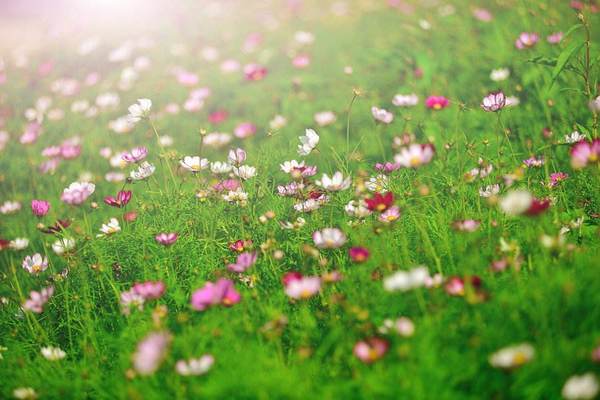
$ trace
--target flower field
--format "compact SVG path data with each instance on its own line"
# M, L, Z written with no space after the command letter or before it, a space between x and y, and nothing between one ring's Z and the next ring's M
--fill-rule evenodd
M600 32L600 5L593 1L443 0L230 0L121 2L60 0L53 6L0 5L0 322L0 399L595 399L600 393Z

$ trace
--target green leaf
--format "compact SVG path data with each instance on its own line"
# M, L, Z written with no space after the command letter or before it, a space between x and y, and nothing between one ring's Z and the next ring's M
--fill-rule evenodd
M557 59L557 63L552 72L551 82L548 90L551 89L556 80L560 74L565 68L568 62L573 55L577 54L584 44L585 43L579 42L573 42L563 50Z
M583 25L579 24L575 24L577 25L574 25L565 32L562 38L562 40L564 40L574 32L579 29L583 27Z

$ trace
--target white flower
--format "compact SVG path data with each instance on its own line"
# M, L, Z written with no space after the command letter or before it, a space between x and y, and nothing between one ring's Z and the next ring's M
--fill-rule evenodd
M32 256L26 256L22 263L22 267L30 273L33 274L38 274L46 270L48 266L48 261L47 257L42 257L40 253L36 253Z
M518 97L514 96L507 96L505 100L505 106L508 107L516 106L520 104L520 100Z
M144 161L138 166L137 170L135 170L131 171L130 175L131 179L136 180L143 180L149 178L155 171L155 166L152 164L146 161Z
M169 147L173 145L174 141L172 137L168 135L163 135L159 137L159 144L164 147Z
M430 277L427 267L421 266L408 271L400 270L384 279L384 288L388 291L403 291L403 292L420 287L425 286Z
M417 105L419 100L417 95L413 93L414 94L409 94L405 95L401 94L397 94L393 97L392 102L395 106L400 107L411 107Z
M337 171L331 178L327 174L323 174L321 180L317 180L316 183L317 185L322 187L326 190L333 191L338 191L345 190L349 188L351 183L351 177L344 178L341 172Z
M64 203L72 205L79 205L83 203L90 195L94 193L95 189L95 184L85 181L80 182L75 182L71 183L68 187L64 189L61 195L61 199Z
M128 118L126 117L120 117L115 120L110 121L109 124L109 128L113 131L118 134L123 134L128 132L131 131L134 126L134 124L130 122Z
M312 129L305 129L305 136L300 136L299 138L301 143L298 147L298 154L300 155L307 156L312 152L319 142L319 135Z
M399 153L394 156L394 161L404 167L411 168L415 168L431 162L432 159L435 153L433 146L428 144L420 144L414 143L407 147L401 148Z
M334 228L325 228L320 231L315 231L313 234L313 240L315 244L318 248L327 249L338 248L342 246L347 240L345 235L340 229Z
M567 400L586 400L595 398L599 391L599 383L595 375L592 372L581 375L573 375L567 380L562 389L562 396Z
M501 198L499 205L502 211L508 215L514 216L519 215L523 213L528 210L532 203L533 197L529 191L523 190L514 190L509 192Z
M5 214L3 215L11 214L15 213L21 209L21 205L19 202L15 201L5 201L0 207L0 213Z
M382 193L388 191L389 179L386 175L381 174L374 177L371 177L368 182L365 183L365 185L369 191Z
M510 70L507 68L501 68L497 69L493 69L490 74L490 79L493 81L497 82L505 80L510 76Z
M516 345L503 348L494 353L489 357L489 361L492 366L496 368L506 369L510 369L518 367L530 361L534 356L535 352L534 347L527 343Z
M314 42L314 35L310 32L302 31L298 31L294 34L294 38L296 42L303 45L308 44L310 44Z
M319 112L314 115L314 119L317 124L322 127L325 126L332 124L336 121L336 115L331 111L322 111L324 112Z
M118 232L121 231L121 226L120 228L119 221L115 218L111 218L108 223L102 225L100 229L100 231L103 233L96 236L101 237L106 235L110 235Z
M319 199L309 199L305 201L294 205L294 209L299 212L310 212L320 208L324 201L325 200Z
M212 162L210 165L211 172L215 173L216 174L222 174L230 172L232 170L232 166L226 162L222 162L218 161L216 162Z
M373 106L371 110L372 115L375 120L386 124L390 124L393 120L394 119L394 115L390 112L382 108L380 108Z
M208 159L197 156L186 156L180 161L180 165L185 169L192 172L198 172L207 168L209 164Z
M499 193L500 189L500 188L499 184L494 184L492 185L488 185L479 189L479 193L480 197L488 198Z
M358 218L364 218L372 214L372 211L367 208L363 201L352 200L345 206L345 210L348 215Z
M570 144L578 142L582 140L586 139L586 135L581 133L577 131L573 131L571 134L565 135L564 140L565 143L569 143Z
M152 106L152 100L144 98L142 99L138 99L136 103L128 107L129 114L127 118L128 118L129 122L133 123L137 123L142 119L148 117L150 111Z
M230 134L228 133L213 132L208 134L204 136L203 140L203 144L208 147L219 148L224 146L228 144L232 139Z
M245 206L247 204L248 194L245 192L240 188L239 188L235 191L230 191L227 194L223 195L223 199L229 202L234 203L235 203L241 206Z
M234 173L239 177L244 180L247 180L252 178L257 175L256 174L256 168L250 166L244 165L239 167L234 167Z
M45 358L50 361L56 361L65 358L66 354L63 350L57 347L47 346L49 347L42 347L41 349L41 353L44 357Z
M75 240L71 238L64 238L56 241L52 244L52 248L54 252L58 255L61 255L75 247Z
M13 390L13 396L15 399L22 400L33 400L37 398L37 394L35 390L33 388L29 387L20 387Z
M305 162L303 161L299 162L295 160L290 160L292 161L286 161L282 164L280 164L280 167L283 172L288 173L292 172L294 170L301 169L305 167Z
M274 130L278 130L284 127L287 123L287 119L281 115L276 115L269 123L270 129Z
M28 247L29 243L29 239L25 238L16 238L12 240L11 240L9 244L9 247L14 250L22 250Z
M180 360L176 362L175 368L177 373L184 376L196 375L202 375L209 371L214 363L214 356L207 354L196 359L184 360Z

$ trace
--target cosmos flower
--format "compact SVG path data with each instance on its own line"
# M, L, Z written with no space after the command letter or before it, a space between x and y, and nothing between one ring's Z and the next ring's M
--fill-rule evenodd
M400 291L405 292L417 288L425 286L427 281L430 277L428 270L425 266L419 266L408 271L400 270L385 278L383 282L384 289L391 292L396 291Z
M373 106L371 110L372 115L376 122L380 122L385 124L389 124L393 121L394 117L394 115L390 112L382 108L380 108Z
M29 243L29 239L25 238L15 238L9 242L9 247L14 250L22 250L28 247Z
M488 185L479 189L479 193L480 197L488 198L494 196L498 194L500 190L500 185L498 184L494 184L492 185Z
M202 288L198 289L192 294L191 301L191 306L194 310L203 311L212 306L218 305L231 306L238 303L241 298L240 294L236 291L232 281L227 279L220 279L216 282L207 282Z
M392 206L388 208L379 215L378 220L386 225L395 221L400 217L401 213L400 214L400 209L398 206L392 205Z
M570 151L571 159L571 165L573 169L581 169L591 164L596 164L600 163L600 139L595 139L591 142L584 140L582 140L576 143L572 146Z
M256 252L244 252L239 254L235 263L229 264L227 266L228 269L233 272L240 273L244 272L253 265L255 264L257 257Z
M180 165L185 169L191 172L195 173L207 168L208 168L209 164L208 159L197 156L186 156L180 161Z
M581 375L573 375L566 381L562 389L561 393L564 399L569 400L586 400L595 398L600 390L600 385L594 373L589 372Z
M402 167L411 168L416 168L429 163L432 159L435 153L435 149L432 144L426 143L428 144L411 144L408 148L406 147L401 148L399 153L394 156L394 161Z
M144 160L146 157L148 153L148 151L146 147L140 146L141 147L136 147L131 150L131 151L123 153L121 156L123 160L124 161L128 163L137 163Z
M413 336L415 330L415 326L413 322L409 318L405 317L401 317L394 320L390 319L385 319L382 326L379 327L378 331L383 334L387 334L391 332L395 333L403 337L409 337Z
M68 188L65 188L61 196L61 199L64 203L72 205L81 205L95 190L95 186L93 183L85 182L72 182Z
M372 337L364 340L358 341L355 345L353 351L354 355L360 360L365 363L369 364L374 362L382 358L387 352L389 348L389 343L384 339L376 337Z
M20 203L16 201L6 201L1 205L0 206L0 213L5 215L17 213L21 208L21 203Z
M365 218L370 215L371 215L372 211L368 208L364 200L359 201L351 200L344 208L347 214L354 217L359 218Z
M161 281L147 281L140 283L135 283L132 287L132 291L136 294L140 296L145 300L151 300L160 298L164 293L166 288L165 284Z
M456 221L452 224L453 228L460 232L472 232L476 231L479 227L481 223L482 222L475 220L471 219L467 219L465 220L458 220Z
M507 79L510 75L510 70L507 68L501 68L497 69L493 69L490 74L490 79L495 82L499 82Z
M340 191L345 190L349 188L351 183L351 177L346 177L345 179L341 172L338 171L330 178L325 172L322 176L321 180L317 180L315 183L319 186L323 187L323 189L330 191Z
M341 247L346 241L346 237L342 231L336 228L325 228L320 231L315 231L313 234L313 240L315 244L318 248L325 249L332 249Z
M178 237L177 233L173 232L163 232L161 233L160 233L155 236L155 240L160 244L161 244L165 246L169 246L176 242L176 241Z
M240 148L236 148L229 151L228 156L228 161L230 164L238 166L244 163L246 159L247 155L245 151L244 150Z
M305 136L300 136L299 138L301 143L298 147L298 154L304 156L308 155L315 149L319 142L319 135L312 129L305 129Z
M520 50L526 49L535 46L539 40L539 35L536 33L526 32L522 32L516 40L515 43L515 47Z
M293 274L287 274L284 278L284 291L287 296L294 299L307 299L318 293L321 287L321 279L316 276L303 276L297 272Z
M171 335L166 332L154 332L147 335L144 339L139 342L136 350L132 357L133 363L133 367L138 374L143 375L151 375L158 370L167 353L168 347L172 339Z
M68 252L74 248L75 246L75 240L71 238L66 237L64 238L59 239L52 244L52 248L54 252L58 255L62 255Z
M398 107L412 107L418 104L419 99L417 95L413 93L411 94L397 94L393 97L392 102L392 104Z
M66 352L65 352L61 349L58 347L46 346L48 347L42 347L41 349L41 353L43 357L50 361L57 361L62 359L66 357Z
M31 256L26 256L22 263L22 267L26 270L31 274L35 274L36 275L46 270L48 266L48 261L47 257L42 257L40 253L36 253Z
M127 117L128 122L134 124L140 121L140 120L148 117L152 106L152 100L144 98L142 99L138 99L136 104L130 105L128 109L129 113Z
M213 356L209 354L205 354L200 357L187 360L178 360L175 365L175 369L178 374L184 376L197 376L205 374L211 369L213 365L215 360Z
M32 211L35 216L40 217L44 216L49 212L50 206L49 202L48 202L44 200L39 200L35 199L31 201L31 207Z
M217 162L214 162L210 163L210 170L215 174L225 174L230 172L233 168L234 167L226 162L215 161Z
M563 33L561 32L556 32L549 35L548 35L546 39L548 43L553 44L557 44L561 42L563 37Z
M335 113L331 111L323 111L315 114L314 117L315 122L321 127L324 127L333 124L336 120L337 119Z
M119 221L115 218L111 218L108 223L102 225L100 229L101 232L102 233L96 236L99 237L108 236L121 231L121 226L120 228Z
M23 309L35 313L41 313L45 304L46 304L54 292L54 286L49 286L38 291L31 291L29 297L23 304Z
M243 70L246 80L253 81L258 81L264 79L268 72L267 68L258 64L252 63L244 66Z
M349 255L352 261L356 263L362 263L367 261L370 255L369 251L365 247L361 247L357 246L355 247L351 247L349 250Z
M236 176L243 180L247 180L252 178L256 176L256 168L251 166L245 165L243 165L239 167L233 167L233 171Z
M104 199L104 203L110 206L119 208L124 207L128 204L131 199L132 195L132 191L119 191L116 196L117 197L110 196L106 196Z
M534 347L527 343L523 343L517 345L506 347L499 350L492 354L489 358L489 362L492 367L503 369L512 369L520 367L533 359L535 352Z
M449 101L446 97L442 96L429 96L426 100L425 104L427 108L434 110L441 110L449 106Z
M138 167L136 170L131 171L130 175L131 179L136 180L144 180L152 176L155 171L155 166L147 161L143 161Z
M394 199L393 192L388 192L384 195L376 193L370 198L363 199L368 209L372 211L383 212L387 210L388 208L392 206Z
M489 112L495 112L499 111L504 107L506 103L506 99L505 95L501 90L496 92L491 92L486 96L483 99L481 103L481 107L484 111Z

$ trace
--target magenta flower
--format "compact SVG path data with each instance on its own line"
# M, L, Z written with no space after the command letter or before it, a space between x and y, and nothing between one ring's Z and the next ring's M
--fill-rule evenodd
M264 79L267 74L267 68L258 64L252 63L253 64L248 64L244 67L243 71L245 76L247 80L252 81L256 81Z
M551 188L555 187L563 181L567 179L568 179L568 174L567 174L563 172L555 172L557 173L552 173L550 176L550 181L549 185Z
M66 144L62 144L60 148L60 156L64 159L68 160L69 159L73 159L79 156L81 152L81 147L82 146L73 144L67 143Z
M578 142L573 145L570 151L571 157L571 165L573 169L581 169L585 167L589 164L595 164L600 162L600 139L595 139L591 142L584 140Z
M349 255L353 262L360 263L367 261L370 255L369 251L366 248L362 247L353 247L349 249Z
M129 202L132 196L132 192L130 191L119 191L117 194L116 198L112 196L108 196L104 198L104 202L108 205L114 207L120 208L126 206Z
M501 90L496 92L491 92L483 98L481 105L482 109L487 112L496 112L501 110L506 104L506 99L505 95Z
M363 362L369 364L374 362L378 360L384 356L388 350L390 344L384 339L376 337L372 337L358 342L355 345L353 351L354 355Z
M520 50L533 47L539 40L539 35L536 33L526 32L522 32L516 40L515 43L516 48Z
M167 350L172 338L170 334L166 332L153 332L146 336L138 345L136 351L133 356L133 368L141 375L151 375L157 370L164 359L166 355Z
M191 297L191 304L192 308L198 311L203 311L212 306L219 305L230 306L239 303L241 298L240 294L236 291L232 281L227 279L219 279L216 283L208 282L201 288L194 292Z
M123 153L122 158L125 162L130 163L137 163L145 159L148 153L148 151L146 147L140 146L142 147L137 147L133 148L130 152L127 152Z
M53 295L54 291L54 286L50 286L37 291L31 291L29 298L23 304L23 309L29 311L36 313L41 313L43 310L43 306L48 302L49 298Z
M72 205L81 205L95 190L95 186L93 183L85 182L74 182L67 188L65 188L61 196L61 199L64 203Z
M449 105L449 101L446 97L442 96L429 96L426 100L425 104L427 108L434 110L441 110L445 108Z
M159 243L165 246L169 246L176 242L176 241L178 237L177 233L172 232L168 233L166 232L162 232L155 236L155 240Z
M164 293L166 288L165 284L161 281L146 281L146 282L134 284L132 288L133 292L139 295L145 299L143 300L159 299Z
M256 252L246 252L239 254L237 258L236 263L232 264L228 264L227 267L230 271L240 273L244 272L253 265L255 264L257 257Z
M39 200L35 199L31 201L31 207L32 211L35 216L40 217L44 216L49 212L50 206L49 202L48 202L44 200Z

